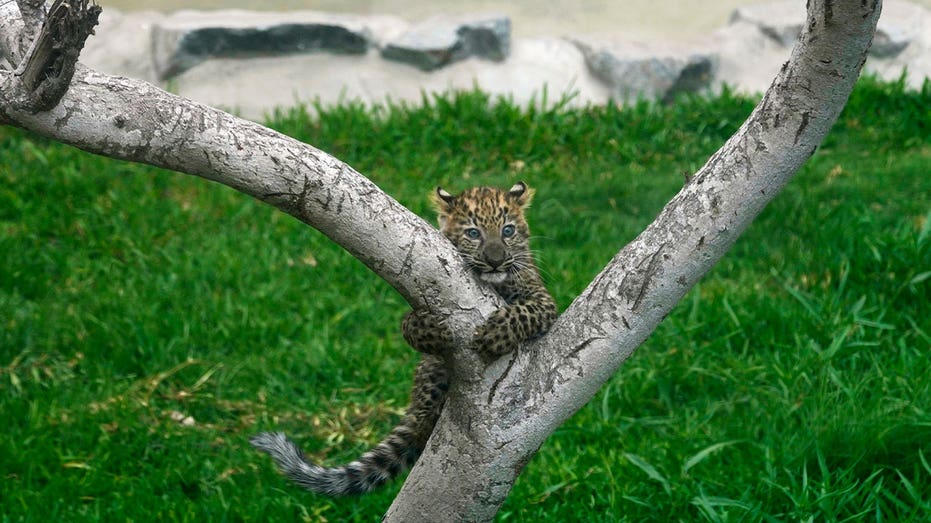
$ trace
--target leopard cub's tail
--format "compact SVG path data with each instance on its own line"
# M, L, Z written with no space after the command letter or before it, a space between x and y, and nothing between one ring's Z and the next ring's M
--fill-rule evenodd
M421 453L422 447L416 444L412 434L406 433L406 427L398 426L391 435L370 451L365 453L357 460L343 466L329 468L320 466L306 459L300 448L282 433L263 432L250 439L250 443L256 448L269 454L274 460L284 475L302 487L317 493L330 496L358 495L368 492L380 486L412 466Z
M424 356L416 369L410 404L399 424L377 445L358 459L346 465L332 468L323 467L307 460L300 448L282 433L260 433L249 440L255 448L267 453L273 458L284 475L303 487L320 494L331 496L358 495L368 492L386 483L414 465L421 454L442 410L448 388L448 377L442 360L433 356Z

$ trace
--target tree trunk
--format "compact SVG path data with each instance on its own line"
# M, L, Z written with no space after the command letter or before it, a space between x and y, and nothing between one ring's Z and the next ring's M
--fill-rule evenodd
M790 57L755 110L734 136L692 177L643 233L621 250L543 337L484 369L475 355L464 349L473 330L498 305L497 299L467 273L451 245L433 229L344 163L316 149L258 125L162 91L144 82L103 75L76 65L71 86L52 110L39 111L23 102L23 79L11 71L0 71L0 122L18 126L94 153L159 166L217 181L260 199L321 230L389 282L415 307L429 307L448 316L462 336L449 358L454 380L446 407L425 451L384 518L388 521L492 520L521 470L548 435L590 399L702 275L706 273L816 149L839 114L860 72L880 13L879 0L809 0L807 22ZM22 35L36 27L35 13L23 8L24 25L14 5L0 5L0 50L16 64L25 55Z
M880 1L809 1L807 22L787 62L746 122L683 187L650 226L620 252L561 316L548 335L525 347L508 362L486 370L483 382L458 383L426 449L384 519L403 522L448 520L451 513L466 521L491 521L521 469L549 434L595 395L600 387L634 351L692 286L719 260L742 232L815 151L843 108L863 65L881 9Z

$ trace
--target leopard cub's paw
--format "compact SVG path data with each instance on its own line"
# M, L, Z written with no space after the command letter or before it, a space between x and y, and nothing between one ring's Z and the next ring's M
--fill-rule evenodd
M513 337L513 331L509 326L508 308L500 308L481 326L476 329L471 348L486 360L491 360L514 350L516 343Z

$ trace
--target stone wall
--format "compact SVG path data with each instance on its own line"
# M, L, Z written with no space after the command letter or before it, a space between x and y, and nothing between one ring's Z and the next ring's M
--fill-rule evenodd
M342 100L419 102L425 93L480 87L491 94L507 96L522 104L554 101L571 92L575 106L645 98L664 100L684 92L701 92L726 83L742 91L763 91L786 59L805 18L804 4L796 0L789 0L735 9L728 24L711 34L685 42L643 41L616 34L585 34L513 39L508 17L493 13L428 18L415 24L391 15L366 16L316 12L182 11L166 15L154 12L123 13L105 8L97 34L88 41L81 61L104 72L141 78L208 104L232 109L256 119L276 107L316 100L328 105ZM931 11L906 1L886 0L866 71L897 78L907 66L912 86L931 75Z

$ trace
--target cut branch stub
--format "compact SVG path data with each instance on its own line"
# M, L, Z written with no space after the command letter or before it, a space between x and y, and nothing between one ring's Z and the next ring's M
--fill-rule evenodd
M19 78L19 85L14 87L18 94L17 99L21 105L20 109L35 113L48 110L56 106L69 87L81 49L98 22L101 8L95 4L89 4L87 0L55 0L44 19L41 28L27 51L14 76ZM31 20L27 20L26 28L30 27ZM24 34L29 32L24 28Z
M11 51L9 56L20 62L28 49L36 39L36 36L41 29L43 21L45 17L45 4L44 0L17 0L16 5L20 12L24 24L15 41L16 45L12 47Z

